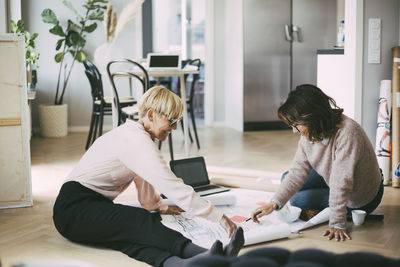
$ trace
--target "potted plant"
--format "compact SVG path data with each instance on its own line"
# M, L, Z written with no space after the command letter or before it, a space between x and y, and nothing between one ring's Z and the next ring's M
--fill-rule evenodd
M36 67L38 67L37 62L40 56L40 54L39 53L35 53L35 40L38 36L38 33L34 33L32 34L24 29L24 22L23 20L19 20L16 22L12 20L11 19L10 28L10 32L13 33L19 33L24 34L25 38L25 55L26 59L27 81L27 85L28 89L32 87L34 87L35 83L32 79L32 72L36 71L32 69L32 65L36 64Z
M53 25L49 32L61 38L56 43L56 52L54 59L59 65L55 96L53 105L39 105L39 112L41 132L42 136L49 137L55 137L66 136L68 132L67 118L67 105L63 103L64 96L71 73L76 61L80 63L88 57L83 50L86 43L86 35L94 31L97 27L97 21L102 21L104 16L104 11L106 7L107 0L85 0L83 3L84 11L84 15L80 14L69 1L65 0L62 2L75 16L74 20L68 19L66 25L62 25L54 12L50 9L45 9L41 14L43 22Z

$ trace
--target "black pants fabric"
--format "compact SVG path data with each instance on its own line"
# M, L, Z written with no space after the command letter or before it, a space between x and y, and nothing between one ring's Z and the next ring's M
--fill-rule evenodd
M72 241L80 243L109 248L121 251L131 257L154 266L161 266L165 259L172 256L181 256L184 247L191 241L178 232L164 226L161 222L161 216L157 213L151 213L145 209L117 204L114 203L109 199L77 182L72 181L64 184L61 189L54 206L53 213L53 220L56 228L62 236Z

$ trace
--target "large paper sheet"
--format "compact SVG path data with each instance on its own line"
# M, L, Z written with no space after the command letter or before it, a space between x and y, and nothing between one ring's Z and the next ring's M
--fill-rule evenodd
M192 217L186 213L181 215L162 215L162 223L168 227L181 233L186 237L192 240L193 243L206 248L210 248L213 243L217 240L220 240L223 244L227 244L229 241L227 234L223 228L219 224L210 222L204 219L197 217ZM288 237L291 232L289 225L281 222L277 223L269 220L261 220L260 224L255 223L250 221L239 225L244 229L245 246L258 243L284 238Z
M265 242L288 237L292 233L297 233L300 231L324 222L329 221L329 208L324 210L307 222L300 220L287 224L282 220L285 216L279 216L278 212L274 212L267 216L260 218L260 225L251 221L245 221L250 217L253 210L269 202L274 193L253 190L241 189L233 189L230 191L208 196L206 198L210 200L220 210L239 226L243 227L246 246L258 243ZM224 229L217 223L213 223L207 220L193 215L187 212L185 212L180 215L161 215L162 219L162 223L166 226L179 232L196 244L203 247L209 248L217 239L226 244L230 241ZM138 201L126 201L118 203L140 207L140 205ZM164 204L170 205L175 204L167 200L163 200ZM282 209L284 213L291 209L286 210ZM218 205L224 203L227 205Z
M232 205L216 206L233 221L244 229L245 245L249 245L288 237L291 232L289 225L278 219L275 212L268 216L265 216L260 219L260 225L251 221L246 222L246 219L250 217L252 211L261 205L265 205L272 197L274 193L251 190L241 189L232 189L231 192L220 193L225 195L233 194L236 198L236 205ZM226 231L217 223L212 223L204 219L192 215L188 213L184 213L181 215L162 215L164 225L178 231L198 245L209 248L217 239L225 244L229 242Z
M330 211L329 207L327 208L326 208L313 217L308 221L307 222L299 220L298 221L291 224L291 231L292 233L301 231L302 230L312 227L325 222L329 221Z

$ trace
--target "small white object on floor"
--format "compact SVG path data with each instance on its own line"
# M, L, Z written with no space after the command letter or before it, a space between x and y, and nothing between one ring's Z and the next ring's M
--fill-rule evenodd
M287 223L290 223L295 221L299 219L300 215L302 210L300 208L286 204L278 211L277 212L277 217L281 220Z
M359 225L363 224L366 216L366 211L362 210L352 210L352 219L354 224L358 226Z

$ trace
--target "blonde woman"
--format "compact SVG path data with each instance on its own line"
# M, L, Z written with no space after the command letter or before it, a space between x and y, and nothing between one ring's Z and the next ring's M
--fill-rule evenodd
M165 140L171 131L176 129L183 112L183 104L178 96L165 88L159 86L149 89L143 96L139 105L139 118L137 122L128 119L125 124L105 134L96 140L67 178L61 189L54 206L53 220L58 231L66 238L75 242L92 244L118 250L133 258L155 266L181 266L199 255L216 254L236 256L244 242L242 228L237 229L236 225L209 202L198 196L191 187L186 185L171 172L152 139ZM159 213L180 213L180 208L164 206L158 193L163 193L181 208L196 215L221 224L231 238L231 242L223 249L221 242L216 241L211 249L207 250L194 244L179 233L166 227L161 223ZM113 203L114 199L133 182L136 187L139 201L143 208L132 207Z

